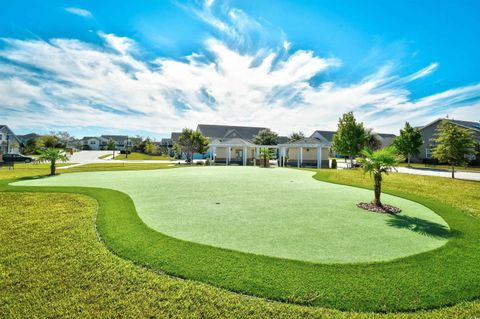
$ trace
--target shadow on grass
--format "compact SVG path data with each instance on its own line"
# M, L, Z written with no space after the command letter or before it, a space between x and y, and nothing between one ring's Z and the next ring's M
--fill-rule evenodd
M451 232L449 228L443 225L423 219L419 218L402 215L392 215L391 218L387 222L388 225L396 228L403 229L407 229L425 236L436 238L447 238L452 236L456 236L460 235L455 231Z

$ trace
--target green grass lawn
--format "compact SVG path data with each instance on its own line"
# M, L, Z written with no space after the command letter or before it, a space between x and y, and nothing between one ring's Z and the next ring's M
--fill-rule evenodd
M133 200L140 217L148 226L169 236L198 243L262 255L322 263L344 263L386 261L434 249L444 245L449 232L446 223L436 214L422 205L396 197L385 195L383 201L402 208L404 212L396 217L384 214L368 213L356 207L356 203L371 201L371 191L315 181L311 172L296 170L277 169L267 170L254 167L192 167L179 170L108 172L95 172L75 174L64 174L54 178L26 181L14 184L26 186L74 186L110 188L128 194ZM405 220L425 224L421 232L402 226Z
M384 263L350 264L315 264L231 251L180 240L164 235L148 227L139 219L131 198L120 192L103 188L49 187L33 187L9 186L9 190L47 192L56 191L82 193L96 198L99 203L97 226L102 238L110 249L119 255L143 265L174 275L214 284L235 291L295 303L346 310L367 311L409 311L439 307L477 298L480 291L478 264L480 260L477 247L480 243L479 220L437 200L430 200L400 191L393 191L428 207L442 216L452 228L452 235L446 245L436 250ZM406 220L404 226L422 231L424 225ZM331 171L321 171L316 177L321 179Z
M111 254L97 239L92 221L96 211L96 203L87 197L72 194L42 193L49 189L30 188L31 193L0 192L0 215L2 226L0 233L0 317L140 317L267 318L472 318L480 316L480 303L476 301L465 302L435 310L390 314L343 312L330 309L282 304L235 294L200 283L178 279L136 266ZM472 216L480 216L478 205L479 183L430 177L393 174L384 180L388 190L405 194L418 194L422 197L429 197L432 203L447 204L455 207L446 220L457 229L460 221L454 217L466 216L457 209L469 212ZM448 295L455 294L456 281L449 277L456 276L455 270L471 272L473 279L466 292L475 293L479 276L477 266L465 267L464 260L478 256L478 243L472 242L472 234L468 231L433 253L441 251L449 246L453 249L445 256L430 261L441 267L445 263L456 264L458 269L448 266L438 278L439 284L443 281L452 282ZM86 193L90 197L95 197L100 204L100 217L111 217L111 223L117 217L134 218L130 215L120 216L106 214L102 208L107 200L112 199L111 209L120 211L131 204L128 198L108 190L93 190ZM357 171L339 171L321 170L315 177L319 179L362 186L370 185L371 181ZM384 293L396 296L400 303L406 295L396 294L395 286L402 283L396 273L406 271L405 265L392 264L390 271L384 274ZM423 278L418 278L416 287L420 301L427 286L432 298L439 297L436 286L429 286ZM465 227L470 226L472 232L478 232L477 218L466 220ZM232 262L245 267L244 260L237 256ZM108 224L106 220L99 220L99 225L115 227L115 223ZM88 190L63 188L63 192L79 192ZM11 176L0 171L0 180ZM158 246L169 254L168 246ZM127 243L132 239L118 236ZM115 250L119 254L124 254L128 251ZM37 174L39 170L31 170L30 174ZM323 297L311 294L311 299ZM402 279L410 280L405 273ZM432 191L425 194L425 187ZM368 292L368 281L364 289ZM190 256L184 256L186 263Z
M160 155L150 155L142 153L136 152L132 152L130 155L129 153L127 159L125 154L119 154L115 156L115 160L172 160L172 158L168 156Z

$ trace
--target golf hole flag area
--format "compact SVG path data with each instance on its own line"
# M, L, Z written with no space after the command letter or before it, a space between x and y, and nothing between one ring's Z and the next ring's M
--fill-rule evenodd
M22 181L12 184L23 186L72 186L106 188L121 191L132 198L140 218L151 228L166 235L179 239L232 250L260 255L318 263L357 263L387 261L439 248L447 242L449 227L441 217L426 207L415 202L386 194L382 194L382 202L402 208L402 212L397 216L368 212L356 207L357 203L372 200L373 191L318 181L312 178L313 172L290 169L266 169L255 167L224 167L220 166L138 171L119 171L72 173L40 179Z

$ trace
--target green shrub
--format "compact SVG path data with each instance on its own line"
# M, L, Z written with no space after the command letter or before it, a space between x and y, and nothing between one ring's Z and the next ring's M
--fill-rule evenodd
M331 164L331 168L333 169L337 169L337 163L336 159L332 159Z

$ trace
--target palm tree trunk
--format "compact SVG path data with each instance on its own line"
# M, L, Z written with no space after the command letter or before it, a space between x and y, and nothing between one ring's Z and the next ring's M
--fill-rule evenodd
M381 207L382 205L380 200L381 192L381 182L382 178L380 174L381 173L374 173L374 196L375 196L374 200L374 204L377 206Z
M455 169L453 164L451 167L451 170L452 168L451 175L452 179L456 178L455 177Z
M50 175L53 176L55 175L56 168L55 164L55 160L51 160L50 171Z

